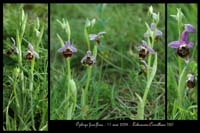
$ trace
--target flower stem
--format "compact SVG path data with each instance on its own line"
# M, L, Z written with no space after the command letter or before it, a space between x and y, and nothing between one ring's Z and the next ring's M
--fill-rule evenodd
M179 75L181 75L182 71L182 60L179 56L178 59L178 63Z
M34 75L33 74L35 62L35 58L34 57L31 63L30 79L29 90L30 88L30 100L31 108L31 112L32 126L35 131L36 129L35 128L34 115L34 111L33 96L33 83Z
M71 113L68 113L70 110L69 111L70 107L69 106L70 94L71 96L70 91L70 83L71 75L70 62L70 58L67 58L67 88L66 101L66 106L67 110L67 119L71 119L71 116L68 116L69 115L71 115Z
M68 81L68 83L71 78L71 74L70 63L70 58L67 58L67 69Z
M91 74L92 70L92 66L88 66L87 71L87 76L88 74L87 78L85 90L85 104L87 104L87 95L90 82Z
M146 86L144 92L144 96L143 94L142 102L141 100L139 105L141 106L138 106L138 115L139 113L138 117L139 115L138 119L143 120L144 118L144 112L146 101L150 88L151 85L157 70L157 54L155 54L155 56L153 66L152 71L150 71L151 65L151 55L152 57L151 53L148 57L147 75L147 81ZM156 30L156 24L155 27L152 37L151 35L152 39L152 40L151 42L149 37L148 39L148 43L153 49L155 36Z
M16 89L16 82L17 78L18 77L14 76L14 83L13 84L14 94L17 106L18 110L20 107L19 102Z
M87 103L87 95L90 81L92 69L92 66L88 66L87 69L87 76L88 74L87 78L86 85L84 92L84 105L88 104ZM97 44L95 44L93 50L93 55L95 58L96 60L97 52Z
M66 101L67 104L68 105L68 103L70 95L70 83L69 83L71 78L71 74L70 63L70 58L67 58L67 84L68 82L67 87L67 100L66 98L67 102ZM68 107L69 106L67 106L67 107Z

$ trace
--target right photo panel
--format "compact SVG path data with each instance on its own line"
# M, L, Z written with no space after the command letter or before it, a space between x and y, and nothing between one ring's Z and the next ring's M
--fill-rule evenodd
M198 118L197 114L198 108L197 96L198 80L197 60L198 56L197 51L198 46L197 39L197 31L198 27L197 18L197 4L167 4L167 120L197 120Z

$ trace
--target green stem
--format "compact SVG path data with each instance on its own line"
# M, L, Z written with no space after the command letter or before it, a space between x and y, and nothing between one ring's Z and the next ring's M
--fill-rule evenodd
M138 119L144 119L144 110L146 102L147 97L150 89L151 83L152 85L152 79L153 81L156 72L157 66L157 55L154 56L156 56L154 60L153 66L153 70L151 71L150 72L151 62L151 55L152 57L151 53L148 57L148 61L147 74L147 82L144 93L143 98L141 103L140 101L140 106L138 111L141 111L139 112L140 116L139 114L140 118ZM155 36L156 30L156 24L155 27L152 37L152 41L151 42L149 37L148 39L148 43L153 49Z
M70 65L70 58L67 58L67 69L68 81L69 82L71 78L71 74Z
M88 78L87 76L86 86L84 92L84 97L83 100L84 98L83 102L84 100L83 105L84 107L87 103L87 95L90 81L92 69L92 66L88 66L87 70ZM95 44L93 50L93 55L95 58L96 60L97 52L97 44Z
M33 83L34 75L33 74L35 62L35 58L34 57L31 63L31 71L30 76L31 74L30 78L30 82L29 86L30 92L30 101L32 110L31 113L32 123L32 128L33 126L34 130L36 130L35 127L34 116L34 112L33 97Z
M71 78L71 74L70 63L70 58L67 58L67 84L68 82L67 87L67 105L68 105L68 103L70 95L70 83L69 83ZM67 107L68 107L68 106L67 106Z
M150 87L151 83L149 79L147 82L146 88L145 86L145 91L143 96L143 100L144 104L145 105L147 97Z
M85 93L84 92L85 96L84 102L85 101L84 103L87 104L87 95L90 82L92 69L92 66L88 66L87 71L88 76L87 77L86 86L84 91Z
M182 71L182 60L179 56L178 59L178 63L179 75L181 75Z
M18 98L16 88L16 83L17 77L15 75L14 80L13 86L14 92L14 94L17 106L18 110L20 109L19 101Z
M69 106L70 94L71 96L70 91L70 83L71 75L70 62L70 58L67 58L67 89L66 100L66 104L67 112L68 112L70 108ZM70 118L72 117L70 116L68 116L69 115L71 115L71 113L67 113L67 115L67 119Z

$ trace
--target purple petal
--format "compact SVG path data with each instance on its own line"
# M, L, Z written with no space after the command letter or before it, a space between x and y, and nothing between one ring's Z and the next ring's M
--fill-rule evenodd
M151 23L150 28L153 32L155 25L154 23Z
M185 24L185 30L189 32L195 32L195 27L193 25L189 24Z
M190 80L194 81L195 76L192 74L190 73L187 75L188 79L189 80Z
M91 58L92 62L93 60L93 64L95 64L96 60L92 55Z
M155 13L153 13L153 17L156 21L158 15Z
M39 58L39 54L37 52L33 51L33 55L37 58Z
M192 48L194 44L193 42L190 42L186 43L186 44L188 48Z
M142 43L144 47L147 47L147 45L146 41L142 40Z
M99 35L93 34L89 34L90 41L91 40L95 40L98 36Z
M188 31L186 30L185 29L182 33L181 40L187 42L188 40Z
M70 47L71 43L70 45L70 41L66 41L65 44L65 48Z
M59 48L58 51L60 53L64 52L66 49L66 47L61 47L63 48Z
M92 56L92 53L89 49L87 52L87 56Z
M33 52L34 50L33 46L31 46L33 45L29 43L28 46L29 50Z
M107 32L100 32L99 31L98 36L105 34Z
M162 36L162 32L160 30L156 29L156 36Z
M151 53L155 53L155 52L152 48L148 47L147 50Z
M71 44L70 48L73 53L78 51L77 50L74 46L73 46Z
M173 42L169 42L171 43L169 44L171 48L177 48L181 45L181 41L171 41Z

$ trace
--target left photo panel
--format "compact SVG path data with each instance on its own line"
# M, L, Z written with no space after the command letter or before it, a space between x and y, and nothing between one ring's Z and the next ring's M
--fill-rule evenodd
M48 129L48 4L3 4L3 131L47 131Z

